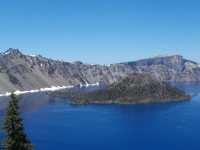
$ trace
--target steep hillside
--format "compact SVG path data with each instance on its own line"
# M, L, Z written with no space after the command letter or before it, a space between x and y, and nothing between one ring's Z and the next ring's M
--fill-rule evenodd
M0 94L17 90L24 91L33 90L46 87L57 86L66 86L70 85L75 86L81 85L96 84L110 84L115 82L125 77L130 74L138 72L146 72L150 74L154 77L162 81L200 81L200 65L194 62L183 59L180 55L161 56L137 61L124 63L115 64L107 65L101 65L85 64L79 61L75 62L70 62L55 60L48 58L43 57L39 55L29 55L21 53L19 50L11 49L11 48L5 52L0 54Z
M18 50L10 49L4 53L1 53L0 58L0 93L11 92L15 90L25 91L47 87L56 86L62 86L62 85L66 86L71 85L76 86L80 85L97 84L107 84L112 83L122 78L126 75L131 73L134 71L127 65L112 65L108 66L104 65L100 65L84 64L80 61L71 63L72 62L61 61L43 57L39 55L31 55L23 54Z

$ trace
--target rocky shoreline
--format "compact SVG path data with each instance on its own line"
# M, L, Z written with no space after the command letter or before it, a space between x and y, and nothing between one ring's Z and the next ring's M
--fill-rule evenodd
M82 105L95 103L98 104L113 104L111 103L120 104L142 104L155 103L172 102L187 101L191 99L190 95L191 96L194 96L194 94L190 93L191 94L186 94L185 96L175 99L151 99L141 100L140 102L136 102L132 101L133 102L125 101L119 101L119 99L115 100L99 101L94 101L82 99L72 99L74 100L70 99L69 102L70 104L77 105ZM54 92L48 93L48 95L53 96L67 97L70 98L76 96L74 95L79 95L84 93L82 92L56 92L58 91Z

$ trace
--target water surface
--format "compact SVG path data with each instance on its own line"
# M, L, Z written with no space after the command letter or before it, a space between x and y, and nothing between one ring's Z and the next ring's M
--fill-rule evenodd
M200 148L200 94L200 82L184 82L180 83L171 84L187 92L196 94L190 101L146 104L129 105L111 104L93 104L78 106L68 104L68 98L45 95L45 92L42 92L17 96L19 100L20 110L24 119L23 121L28 138L30 140L35 144L35 150L62 150L66 149L83 150L96 150L125 149L129 150L136 149L169 149L173 150L177 149L188 150ZM87 87L68 89L66 90L85 91L97 89L105 87L106 86L94 86L92 87ZM8 98L2 97L0 100L1 119L4 114L3 112Z

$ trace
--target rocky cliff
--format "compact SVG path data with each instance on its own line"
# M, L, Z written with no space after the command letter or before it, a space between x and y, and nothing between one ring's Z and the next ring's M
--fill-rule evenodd
M75 62L70 62L55 60L48 58L43 57L39 55L34 55L22 54L19 50L11 49L11 48L5 52L0 54L0 93L11 92L16 90L25 91L32 90L46 87L68 85L79 86L77 85L100 84L110 84L123 78L132 73L137 73L146 72L150 74L154 77L162 81L200 81L200 65L194 62L187 60L183 59L181 55L173 55L159 56L152 58L137 61L115 64L107 65L103 65L85 64L79 61Z
M123 63L121 64L127 64L133 68L136 68L137 71L141 73L141 72L145 72L150 74L157 79L158 79L162 81L200 81L200 64L198 64L195 62L189 60L183 59L183 57L179 55L165 55L161 56L157 56L152 58L135 61L131 62Z

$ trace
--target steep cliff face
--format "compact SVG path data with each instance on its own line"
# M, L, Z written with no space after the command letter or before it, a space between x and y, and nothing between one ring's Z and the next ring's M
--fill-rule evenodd
M135 68L140 72L146 72L150 74L154 77L162 81L200 81L200 76L199 71L200 65L194 62L189 60L183 59L183 57L179 55L166 55L162 56L157 56L152 58L146 59L125 63L122 64L127 64L132 67Z
M130 74L140 72L146 72L150 74L154 77L162 81L200 81L200 65L191 61L185 60L179 55L161 56L137 61L117 64L107 65L99 65L85 64L79 61L77 62L70 62L55 60L48 58L43 57L39 55L31 55L23 54L18 50L10 49L4 53L0 53L0 93L11 92L17 90L25 91L33 90L46 87L57 86L63 86L71 85L75 86L79 85L96 84L110 84L123 78Z
M140 60L138 61L130 62L128 63L134 66L146 66L159 65L163 65L170 69L182 71L183 67L183 63L184 61L182 56L178 55L166 55L162 56L159 56L147 59Z

